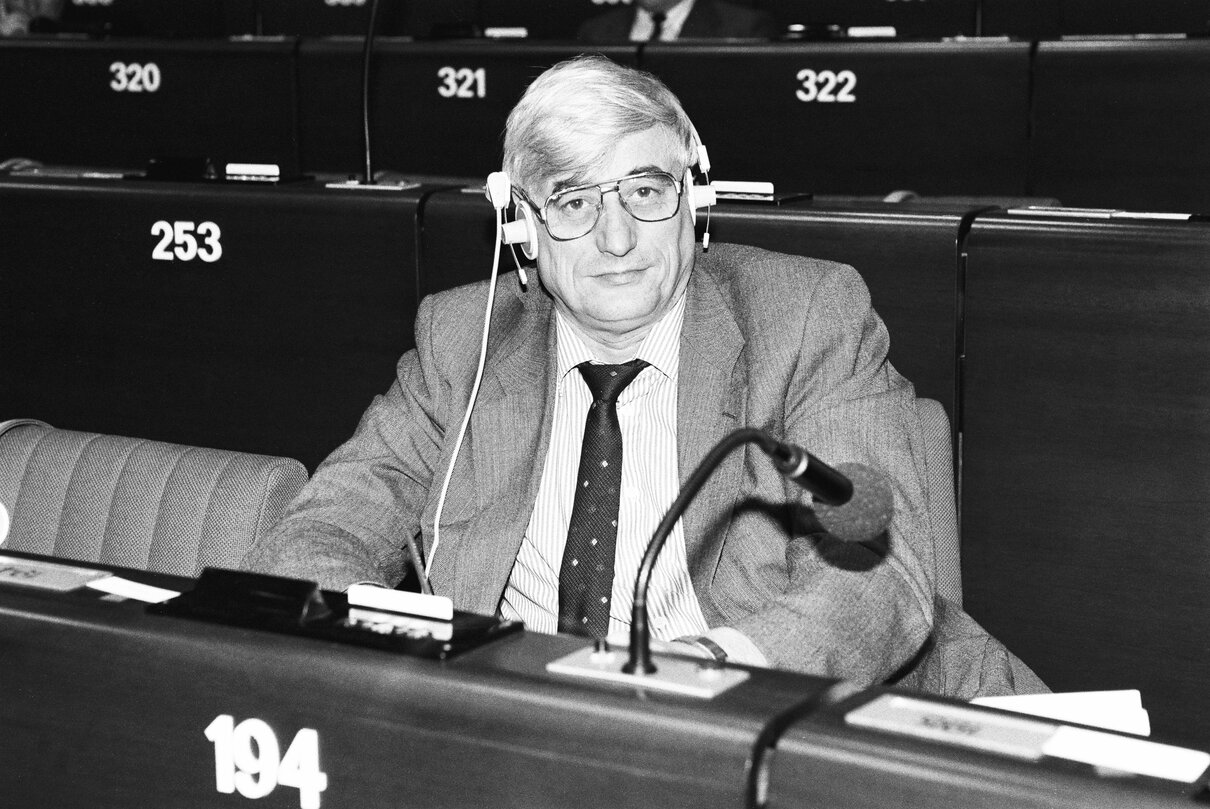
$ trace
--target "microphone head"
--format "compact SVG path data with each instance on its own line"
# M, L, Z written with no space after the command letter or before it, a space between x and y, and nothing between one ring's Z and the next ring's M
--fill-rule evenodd
M834 506L816 502L813 508L819 521L828 532L837 538L847 542L862 542L872 540L886 531L893 515L893 494L888 477L879 470L857 463L844 463L835 467L853 483L853 493L850 499L842 505Z

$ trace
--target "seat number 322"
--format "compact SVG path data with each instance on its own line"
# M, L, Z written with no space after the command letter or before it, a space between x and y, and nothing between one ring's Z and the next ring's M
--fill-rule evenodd
M318 732L306 727L297 732L283 755L276 734L266 722L254 717L236 723L231 715L224 714L216 717L205 729L205 736L214 746L216 788L219 793L230 794L237 792L245 798L256 799L267 796L279 786L299 789L301 809L320 809L321 794L328 786L328 776L320 770Z
M852 70L824 70L802 69L797 72L796 77L798 84L796 95L799 101L806 103L852 103L856 101L856 92L857 76Z

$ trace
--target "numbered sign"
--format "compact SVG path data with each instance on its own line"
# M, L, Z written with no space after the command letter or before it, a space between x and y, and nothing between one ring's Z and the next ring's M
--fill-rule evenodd
M439 79L438 94L444 98L471 99L477 98L481 99L486 97L486 71L482 67L473 69L466 67L456 68L449 66L444 66L439 69L437 74Z
M795 76L799 84L796 95L799 101L806 103L852 103L856 101L857 75L851 70L832 71L826 70L801 69Z
M161 85L161 71L155 62L140 63L115 61L108 66L111 77L109 85L113 91L136 93L146 92L151 93L158 91Z
M218 715L206 728L204 734L214 747L215 781L217 791L224 794L238 793L245 798L256 799L267 796L279 786L299 789L300 809L320 809L322 792L328 787L328 778L320 766L318 733L315 729L303 728L298 731L282 756L276 734L265 721L251 717L236 724L232 715Z
M215 222L205 221L195 225L193 221L173 221L159 220L152 225L151 234L160 238L151 253L152 259L160 261L191 261L197 258L207 263L217 261L222 257L221 229Z

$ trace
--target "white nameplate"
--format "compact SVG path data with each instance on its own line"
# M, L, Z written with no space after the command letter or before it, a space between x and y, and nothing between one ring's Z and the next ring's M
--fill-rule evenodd
M1057 729L1043 747L1043 752L1047 755L1090 764L1098 768L1188 783L1196 782L1210 765L1210 753L1158 743L1143 739L1121 736L1089 729L1064 726Z
M774 183L765 181L732 181L714 180L710 184L719 194L757 194L772 195L774 191Z
M1055 724L972 709L964 707L889 694L885 694L846 714L846 720L849 724L944 742L1032 761L1039 761L1044 755L1043 746L1057 728Z
M1101 771L1139 775L1192 784L1203 776L1210 764L1210 753L1158 743L1147 740L1100 731L1020 718L976 709L891 694L885 694L846 714L846 722L852 725L928 739L1032 761L1053 757L1090 764Z
M451 599L447 597L389 589L367 584L354 584L348 588L347 596L350 607L362 607L371 609L419 616L444 621L452 620L454 611Z
M46 590L67 591L81 588L91 581L112 575L107 571L76 567L47 561L27 559L0 554L0 583L12 584Z
M116 576L109 576L88 582L87 587L126 599L136 600L147 603L161 603L181 594L177 591L157 587L136 582Z

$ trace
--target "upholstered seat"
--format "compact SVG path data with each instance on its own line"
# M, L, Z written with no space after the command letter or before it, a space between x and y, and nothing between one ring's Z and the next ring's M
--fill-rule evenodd
M40 421L21 419L0 423L0 504L12 523L0 548L190 576L207 566L235 568L253 542L274 525L308 477L304 465L293 459L187 446L132 438L56 429Z
M926 445L926 475L928 506L934 534L934 555L937 593L956 606L962 607L962 586L953 458L953 443L949 418L940 402L920 397L917 401L917 409Z

